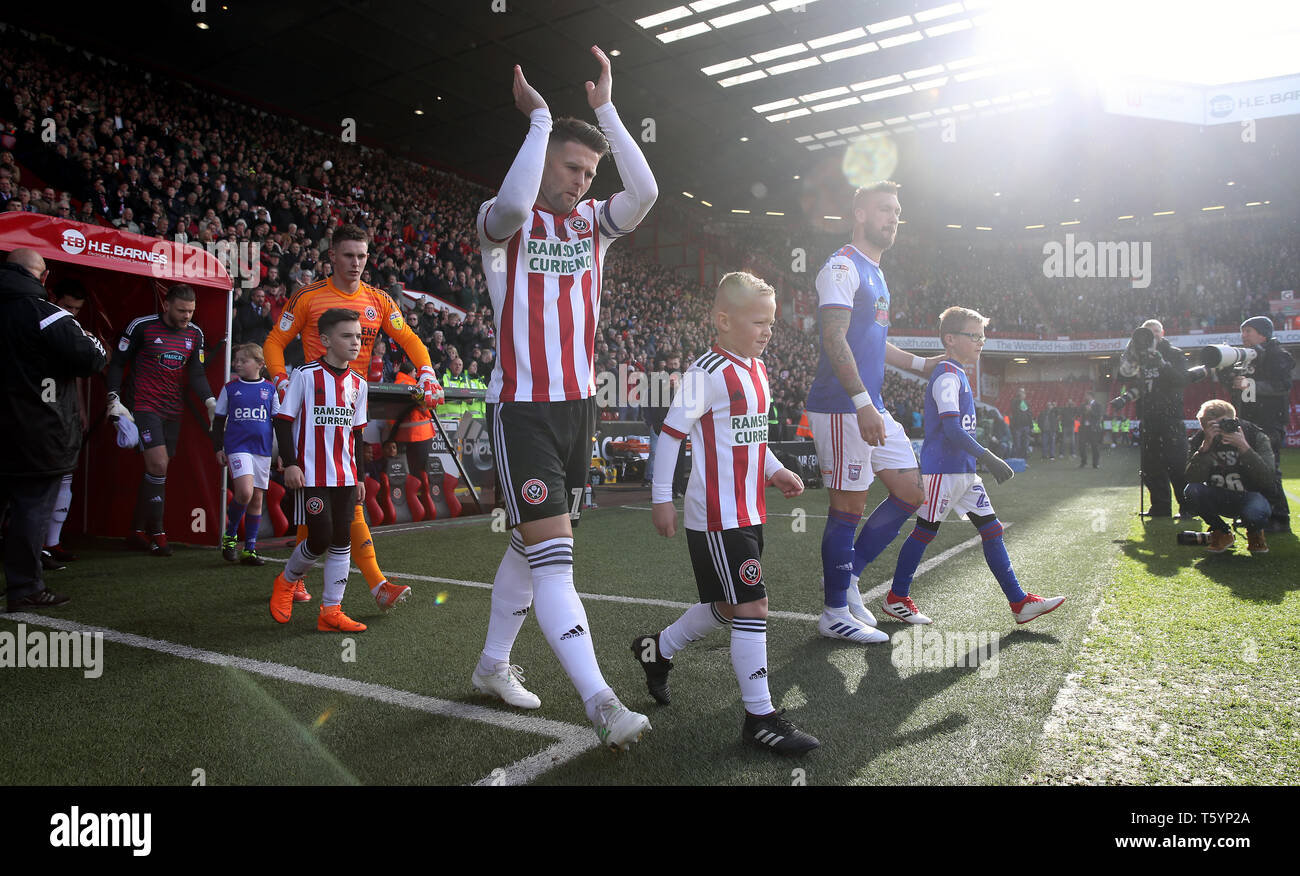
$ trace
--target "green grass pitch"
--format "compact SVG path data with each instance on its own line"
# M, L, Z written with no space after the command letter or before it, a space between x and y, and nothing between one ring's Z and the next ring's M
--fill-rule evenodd
M634 636L664 628L696 594L683 534L666 541L653 531L644 491L604 489L576 532L576 580L584 599L601 669L625 703L649 715L654 729L625 755L598 749L580 703L531 617L513 654L544 706L523 714L473 694L468 680L483 641L492 579L507 541L485 518L375 533L381 567L415 592L411 601L385 617L354 572L343 607L371 627L348 648L342 635L315 632L320 567L307 578L313 597L284 628L272 622L266 607L276 563L259 570L224 564L216 551L181 547L167 560L126 553L107 540L77 547L82 558L47 581L74 601L39 616L146 638L106 642L98 679L71 668L2 668L6 725L24 737L58 740L58 746L7 746L0 754L0 784L291 784L459 784L510 780L562 785L676 784L717 785L1120 783L1293 784L1300 780L1300 695L1294 681L1300 657L1300 551L1294 536L1273 537L1267 557L1247 556L1242 536L1234 554L1214 557L1173 542L1181 523L1137 519L1136 451L1108 451L1100 471L1080 470L1069 460L1041 463L1004 485L988 485L1018 577L1028 591L1069 597L1062 609L1018 628L987 566L969 523L949 518L925 556L950 555L916 578L912 596L937 623L923 632L998 637L997 661L981 667L907 663L893 644L857 646L821 639L810 617L820 611L820 541L827 503L822 490L788 501L769 489L764 574L775 616L769 623L769 668L774 701L824 745L793 762L740 746L741 707L723 631L677 656L671 707L655 706L627 647ZM863 575L864 592L890 580L902 535ZM19 620L0 614L0 632L16 632ZM1292 451L1283 469L1297 472L1300 455ZM221 666L222 654L251 662ZM1300 478L1287 479L1295 503ZM881 622L890 634L911 628ZM875 485L868 507L884 495Z

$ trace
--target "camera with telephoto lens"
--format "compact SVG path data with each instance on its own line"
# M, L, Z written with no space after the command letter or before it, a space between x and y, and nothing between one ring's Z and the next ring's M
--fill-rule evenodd
M1111 400L1109 403L1110 408L1118 409L1123 407L1130 402L1135 401L1140 397L1140 391L1136 388L1132 388L1127 390L1124 394Z
M1132 332L1129 350L1136 353L1145 353L1154 351L1155 345L1155 336L1151 329L1144 326L1140 326Z
M1177 544L1187 546L1203 546L1210 544L1210 532L1194 531L1184 531L1177 534Z
M1239 347L1227 345L1210 345L1202 348L1200 355L1201 364L1207 368L1215 370L1224 370L1232 368L1241 368L1253 362L1260 353L1257 349L1249 347Z

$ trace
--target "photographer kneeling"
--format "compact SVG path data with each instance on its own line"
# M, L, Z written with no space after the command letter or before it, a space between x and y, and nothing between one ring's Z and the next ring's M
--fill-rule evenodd
M1220 553L1233 545L1236 536L1222 518L1240 518L1247 528L1248 548L1253 555L1268 552L1263 530L1269 519L1274 467L1273 456L1268 436L1251 422L1237 419L1234 405L1224 400L1210 400L1203 404L1197 415L1203 429L1192 437L1190 446L1196 449L1186 468L1185 510L1203 517L1210 530L1208 552Z

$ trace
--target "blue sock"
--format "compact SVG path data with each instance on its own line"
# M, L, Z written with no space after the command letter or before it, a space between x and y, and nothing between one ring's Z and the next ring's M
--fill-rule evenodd
M904 597L910 595L910 588L915 572L926 549L937 533L937 531L917 526L904 541L897 560L891 591L895 596Z
M853 538L862 516L830 509L823 536L822 549L825 606L832 608L847 608L847 594L853 563Z
M245 518L245 549L250 551L255 550L256 546L258 530L260 525L261 514L254 515L248 514Z
M891 494L876 508L868 518L854 545L853 573L860 576L867 565L873 561L898 535L904 522L916 511L919 506L907 504L899 500Z
M1010 603L1020 602L1026 598L1026 593L1019 584L1013 569L1002 538L1003 525L995 518L978 528L982 541L983 550L986 561Z
M245 512L246 504L240 504L232 499L228 505L227 510L227 517L225 534L232 537L237 534L239 523Z

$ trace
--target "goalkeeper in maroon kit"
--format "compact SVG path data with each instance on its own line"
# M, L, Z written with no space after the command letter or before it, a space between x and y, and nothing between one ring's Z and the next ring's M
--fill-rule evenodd
M194 288L180 283L169 289L161 314L141 317L130 323L121 338L107 374L109 416L116 418L125 416L134 420L140 435L139 447L144 454L145 472L137 495L130 548L148 551L155 556L170 556L172 552L163 529L166 475L170 458L175 454L180 431L184 388L187 382L199 398L205 399L210 424L216 402L204 373L204 334L192 320L197 305ZM126 396L130 404L122 402L123 372L130 365Z

